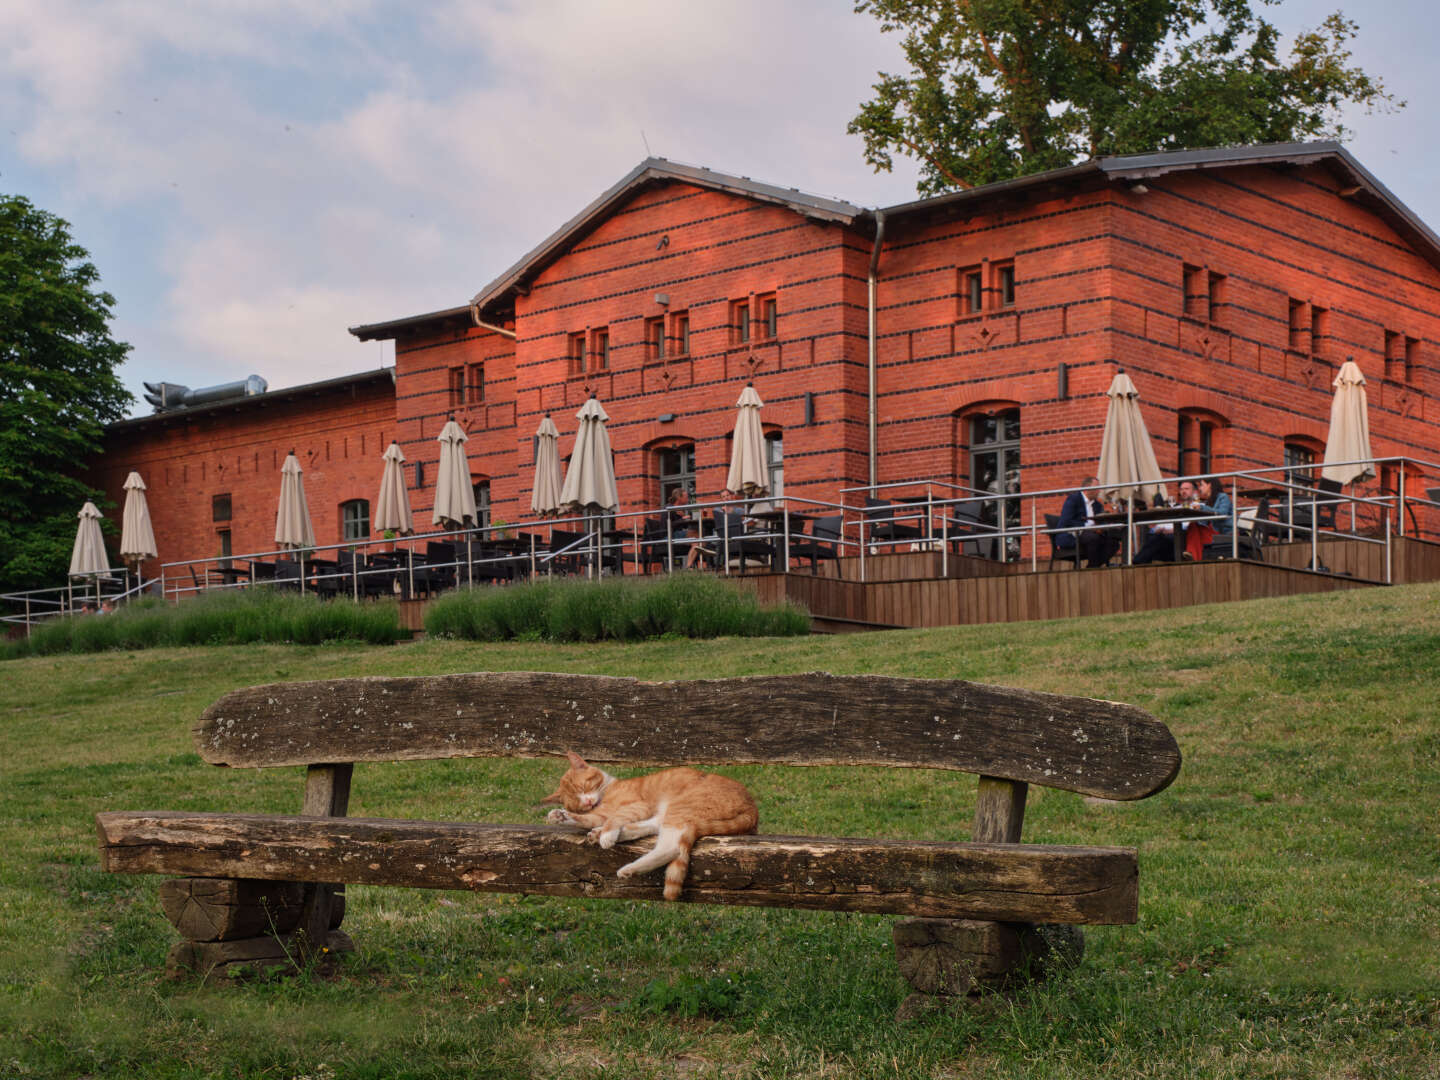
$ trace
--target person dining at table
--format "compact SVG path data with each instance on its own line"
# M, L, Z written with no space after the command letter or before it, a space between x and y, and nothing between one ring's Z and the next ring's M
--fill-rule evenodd
M1180 529L1182 537L1186 530L1186 522L1160 522L1150 528L1145 541L1132 560L1132 565L1145 565L1156 561L1175 562L1176 556L1175 529ZM1184 479L1178 486L1176 506L1189 507L1197 504L1197 494L1194 483Z
M1061 550L1078 548L1079 556L1085 559L1087 568L1104 567L1121 547L1121 540L1110 531L1095 528L1095 516L1104 511L1104 505L1094 496L1099 479L1093 475L1086 478L1079 489L1070 493L1063 504L1057 525L1057 529L1074 531L1056 533L1055 546Z
M1204 477L1197 482L1197 508L1218 516L1215 520L1191 522L1186 530L1184 559L1198 561L1202 559L1205 546L1218 535L1228 535L1232 528L1232 502L1219 480L1213 477Z

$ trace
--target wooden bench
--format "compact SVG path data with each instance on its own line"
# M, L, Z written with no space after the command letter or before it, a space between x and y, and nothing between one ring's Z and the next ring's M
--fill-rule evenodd
M302 766L307 769L302 811L296 816L163 812L98 813L101 862L107 872L183 875L161 887L162 906L186 939L171 951L171 966L223 977L242 965L293 964L350 947L339 927L347 883L659 901L664 872L618 880L614 870L650 847L649 839L598 849L574 826L484 824L345 817L354 763L465 757L558 757L571 748L592 762L626 766L691 765L872 766L953 770L980 775L971 843L758 835L703 838L694 849L683 900L907 915L894 931L901 972L922 992L960 993L1031 970L1043 943L1034 924L1126 924L1136 922L1138 870L1135 849L1020 844L1028 783L1111 800L1137 800L1166 788L1181 767L1179 749L1165 725L1129 705L955 681L819 674L658 683L599 676L518 672L395 678L372 677L262 686L230 692L205 712L193 730L198 753L212 765L236 768Z

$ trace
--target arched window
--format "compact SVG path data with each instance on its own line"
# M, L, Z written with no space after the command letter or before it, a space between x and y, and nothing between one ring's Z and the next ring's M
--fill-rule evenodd
M1324 446L1317 440L1307 436L1292 435L1285 438L1283 448L1282 464L1286 467L1285 479L1290 483L1313 484L1313 465L1323 460Z
M658 505L667 505L675 490L682 489L685 493L688 502L694 499L696 491L695 445L693 441L676 438L650 447L651 468L655 486L652 490L658 497Z
M343 502L340 507L340 516L342 528L341 541L366 541L370 535L370 505L368 500L356 499Z

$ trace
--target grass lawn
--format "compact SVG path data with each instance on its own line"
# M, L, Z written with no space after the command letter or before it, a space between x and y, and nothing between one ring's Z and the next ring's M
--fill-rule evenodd
M35 658L0 663L0 1077L748 1077L1432 1077L1440 1075L1440 722L1440 586L1420 586L1073 621L828 637L563 645L423 641L390 647L254 645ZM1132 845L1140 849L1141 923L1088 930L1084 963L1050 983L899 1025L892 1016L908 991L894 968L888 918L790 911L492 896L351 886L345 926L358 946L333 979L306 976L225 988L163 978L164 954L175 936L155 901L160 879L98 873L92 814L101 810L297 811L301 770L233 771L205 767L191 749L189 725L224 690L271 680L531 668L670 678L813 671L954 677L1135 702L1169 723L1186 759L1173 787L1139 804L1105 804L1031 787L1026 840ZM757 794L763 832L967 839L974 779L926 771L729 769ZM536 822L559 763L467 761L357 766L352 814Z

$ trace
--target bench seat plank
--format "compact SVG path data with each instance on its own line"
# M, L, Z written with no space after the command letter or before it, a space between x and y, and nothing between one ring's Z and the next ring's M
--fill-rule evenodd
M532 672L482 673L416 677L369 677L260 686L232 691L204 712L194 731L197 750L212 765L251 767L491 756L540 757L572 750L595 762L661 765L774 764L914 767L959 770L1116 800L1141 799L1167 787L1180 768L1180 749L1164 724L1131 705L950 680L816 674L648 683L631 678Z
M615 878L615 870L652 846L650 840L619 844L608 852L585 842L583 831L570 827L468 824L378 819L155 812L115 812L96 815L103 869L110 872L294 880L621 899L660 899L661 871L625 880ZM1136 850L1119 848L865 840L814 837L734 836L704 838L695 845L684 897L692 901L1021 922L1128 924L1138 919Z

